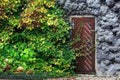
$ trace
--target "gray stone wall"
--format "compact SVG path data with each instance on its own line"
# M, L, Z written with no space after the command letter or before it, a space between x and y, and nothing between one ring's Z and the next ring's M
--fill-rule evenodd
M58 5L59 5L65 10L67 15L67 19L69 19L70 16L75 15L92 15L96 17L96 33L97 37L96 42L97 40L97 45L96 49L97 51L96 55L97 63L97 74L98 76L115 75L119 75L120 77L120 0L58 0Z

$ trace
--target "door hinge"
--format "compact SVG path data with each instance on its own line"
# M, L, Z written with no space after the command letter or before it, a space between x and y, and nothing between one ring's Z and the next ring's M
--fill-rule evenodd
M96 30L89 30L92 32L96 32Z
M72 29L74 29L74 23L73 22L71 23Z

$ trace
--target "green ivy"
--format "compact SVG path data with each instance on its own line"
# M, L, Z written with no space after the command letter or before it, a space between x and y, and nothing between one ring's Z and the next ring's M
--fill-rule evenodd
M68 40L69 38L69 32L70 28L68 23L62 18L64 13L65 12L57 7L55 0L4 0L0 1L0 50L0 72L3 71L1 67L5 67L5 63L4 60L7 59L10 61L8 62L11 66L12 67L11 72L16 71L17 67L22 66L25 70L26 71L32 69L35 73L39 73L43 72L43 74L46 73L50 73L51 76L62 75L62 74L66 75L70 75L73 71L74 66L72 65L75 58L74 52L72 50Z

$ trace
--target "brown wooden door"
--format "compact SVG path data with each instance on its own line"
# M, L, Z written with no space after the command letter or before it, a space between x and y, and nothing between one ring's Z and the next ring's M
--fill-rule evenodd
M81 74L87 73L85 74L95 73L95 18L93 17L72 17L71 20L74 25L73 24L72 33L72 39L73 43L72 46L78 56L76 59L76 61L75 66L76 64L75 72L78 73L83 73Z

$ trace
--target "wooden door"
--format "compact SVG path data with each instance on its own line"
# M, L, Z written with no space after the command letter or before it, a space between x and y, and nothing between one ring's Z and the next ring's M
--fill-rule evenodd
M78 73L86 74L95 73L95 18L93 17L72 17L71 19L71 23L75 25L72 26L72 46L75 52L78 56L76 59L76 61L75 66L76 64L75 72Z

